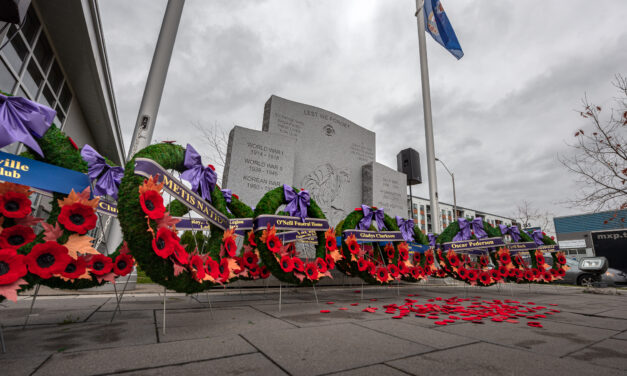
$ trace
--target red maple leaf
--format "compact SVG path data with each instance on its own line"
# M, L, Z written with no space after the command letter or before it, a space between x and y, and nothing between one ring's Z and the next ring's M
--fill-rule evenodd
M41 222L42 226L44 229L44 236L43 240L46 241L56 241L63 233L63 229L59 226L58 222L57 224L56 222L54 226L45 222Z
M37 224L43 220L42 218L35 217L31 215L29 215L24 218L16 219L15 223L19 225L28 226L33 226Z
M172 217L169 213L165 213L165 215L161 218L156 220L157 226L159 228L165 227L170 228L175 228L175 225L180 222L180 219Z
M22 279L18 279L18 280L12 283L13 284L0 285L0 295L5 297L5 298L14 302L17 302L17 290L21 289L20 288L20 285L26 285L29 283Z

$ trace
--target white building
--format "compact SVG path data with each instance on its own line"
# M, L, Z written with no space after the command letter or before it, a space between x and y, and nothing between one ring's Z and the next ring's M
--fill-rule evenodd
M430 213L431 215L430 199L413 196L411 200L408 199L408 207L412 208L408 214L408 218L413 218L415 223L419 226L423 233L433 233L434 231L432 227ZM476 217L481 217L487 222L494 226L501 224L509 225L516 224L514 219L489 213L479 210L462 207L457 205L457 218L466 218L470 220ZM454 206L451 204L439 202L442 227L445 228L454 221Z

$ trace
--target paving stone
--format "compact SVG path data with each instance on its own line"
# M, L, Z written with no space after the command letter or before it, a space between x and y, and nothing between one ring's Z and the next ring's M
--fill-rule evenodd
M618 319L594 316L590 315L584 315L563 311L554 315L547 315L546 319L548 320L592 327L616 330L622 331L627 329L627 320Z
M341 324L324 326L282 330L269 332L244 334L244 337L267 356L291 374L302 375L314 375L342 371L379 363L384 361L429 351L431 347L400 339L352 324Z
M571 354L569 357L587 362L590 362L601 366L617 368L627 371L627 344L625 341L614 339L608 339L593 345L577 352Z
M121 373L123 375L160 376L169 376L174 374L190 376L221 375L252 375L256 376L261 375L288 375L260 353L249 354L230 357L206 361L202 361L181 365L156 368ZM120 376L120 373L115 374Z
M600 312L597 315L601 316L617 318L627 320L627 311L623 305L623 309L608 310Z
M239 336L228 336L216 338L186 341L96 350L54 354L35 374L36 376L51 375L62 375L66 376L103 374L140 369L201 361L255 352L254 348Z
M20 327L4 328L4 337L8 347L7 353L12 355L35 354L47 354L54 352L72 351L99 348L156 343L155 327L152 323L143 324L121 321L115 321L111 324L97 323L79 323L63 325L52 325L28 327L24 330Z
M445 333L435 330L405 323L405 318L403 321L399 320L381 319L383 320L374 320L361 322L358 324L383 333L387 333L410 341L420 343L431 347L440 349L452 347L475 342L473 339L453 334ZM406 321L413 321L411 318Z
M24 357L25 356L17 356L13 353L4 354L0 353L0 373L4 376L16 376L29 375L52 354L42 354ZM10 344L6 345L10 347Z
M625 331L623 332L618 334L612 337L612 338L617 339L627 340L627 331Z
M499 323L484 320L484 324L479 325L473 324L438 328L439 331L460 335L488 342L518 347L522 349L527 349L534 352L556 356L563 356L595 342L609 337L617 333L617 331L561 323L545 320L540 320L544 328L533 328L526 325L527 320L520 320L519 324Z
M408 375L404 372L391 367L384 364L377 364L375 365L358 368L352 370L335 373L330 375L337 376L397 376Z
M595 374L610 375L620 375L618 371L591 365L585 362L568 359L562 359L540 354L484 343L478 343L388 362L388 364L414 375L422 375L426 372L437 375L486 376L492 375L496 376L509 375L523 376L554 375L591 375Z
M200 338L206 338L259 331L272 331L295 327L282 320L271 317L250 307L233 307L227 308L213 309L213 316L210 309L196 310L185 310L167 311L166 316L166 335L162 333L163 311L156 312L159 334L159 338L161 342Z

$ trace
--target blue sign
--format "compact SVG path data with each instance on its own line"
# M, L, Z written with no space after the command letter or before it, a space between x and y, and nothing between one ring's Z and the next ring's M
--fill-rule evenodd
M46 163L23 157L3 152L0 152L0 180L28 186L48 191L56 192L64 194L68 194L73 190L76 192L81 192L86 188L90 186L90 181L87 175L79 172Z

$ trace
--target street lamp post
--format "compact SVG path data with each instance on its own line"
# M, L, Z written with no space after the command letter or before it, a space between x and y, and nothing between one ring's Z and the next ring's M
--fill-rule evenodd
M457 215L456 196L455 183L454 174L447 167L445 163L441 160L437 158L435 158L435 160L440 162L444 167L445 169L450 175L452 179L452 183L454 200L454 215L453 217L456 222L457 220Z

